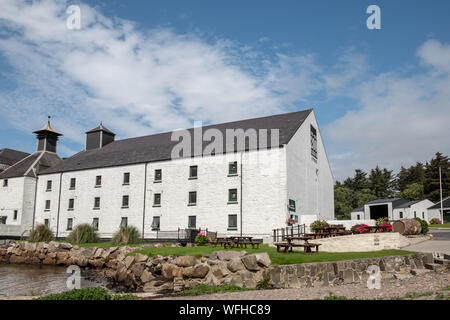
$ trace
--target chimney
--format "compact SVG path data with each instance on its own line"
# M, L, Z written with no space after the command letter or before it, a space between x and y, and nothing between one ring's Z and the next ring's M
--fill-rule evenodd
M50 124L50 116L48 116L48 121L46 125L41 129L33 132L37 135L38 142L37 147L37 151L45 151L52 152L56 153L56 149L57 141L59 136L62 136L62 134L53 129L51 125Z
M114 141L115 135L115 134L100 123L101 124L97 127L86 132L86 150L89 150L101 148L110 143Z

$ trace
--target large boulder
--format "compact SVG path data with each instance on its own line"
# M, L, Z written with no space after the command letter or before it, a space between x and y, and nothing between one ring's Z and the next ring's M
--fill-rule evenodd
M176 258L176 264L181 267L190 267L195 266L196 262L197 262L197 258L193 256L180 256Z
M246 269L243 263L240 258L235 258L229 261L228 260L227 266L230 271L234 273L235 272Z
M258 253L254 254L256 258L257 263L260 267L264 267L266 268L270 267L271 263L270 257L269 256L267 252L261 252L263 253Z
M257 259L255 255L253 254L251 255L243 256L241 259L241 260L247 269L251 271L256 271L260 270L260 268L257 262Z
M175 277L182 277L183 275L183 269L172 264L168 263L163 263L162 266L161 273L162 271L162 276L167 279L172 279Z
M231 260L235 258L239 258L244 256L247 255L247 252L243 251L215 251L212 256L216 256L218 259L223 261L227 261Z
M197 266L185 268L183 271L183 275L186 277L191 278L204 278L208 273L210 269L210 267L206 264L198 264Z
M137 253L134 257L135 264L136 263L140 263L145 262L147 261L149 257L146 255L142 255L144 254Z
M141 280L144 284L155 279L155 277L148 269L144 269L144 271L142 273L140 278Z

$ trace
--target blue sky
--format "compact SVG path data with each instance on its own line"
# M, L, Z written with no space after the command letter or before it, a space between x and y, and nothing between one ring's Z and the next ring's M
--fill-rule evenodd
M202 1L198 0L168 1L23 1L1 0L0 25L0 108L6 120L0 128L0 146L32 152L36 143L30 132L42 126L48 113L52 115L54 126L65 134L58 148L62 156L69 156L83 148L84 132L102 121L122 138L192 126L194 120L212 123L291 111L314 106L335 177L342 180L356 168L368 169L378 164L396 170L401 166L429 159L437 150L448 154L450 133L445 129L450 119L450 22L448 18L450 2L444 0L424 1L286 1ZM82 28L76 31L65 29L66 9L71 3L81 6ZM381 7L381 30L368 30L366 8L373 3Z

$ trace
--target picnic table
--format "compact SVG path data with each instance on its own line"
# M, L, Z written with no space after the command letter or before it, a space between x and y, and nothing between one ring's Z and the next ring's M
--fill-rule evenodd
M274 243L277 247L277 252L279 252L283 247L283 252L286 253L291 252L293 251L293 247L302 247L304 248L304 252L305 254L312 253L314 252L310 249L315 247L315 253L318 253L320 244L314 243L309 243L308 240L310 240L314 239L314 237L308 236L285 236L284 239L287 241L285 242ZM301 244L296 243L293 243L294 240L301 240L305 242Z
M262 239L253 239L253 237L249 236L232 236L228 237L218 237L214 243L214 246L220 245L219 244L225 248L229 247L230 248L236 247L247 248L247 245L251 245L253 249L256 248L254 247L259 248L259 244L263 243Z

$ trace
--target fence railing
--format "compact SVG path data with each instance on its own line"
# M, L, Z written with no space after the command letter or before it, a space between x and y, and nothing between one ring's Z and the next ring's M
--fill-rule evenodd
M301 224L303 225L297 225L285 227L286 228L273 229L273 241L275 242L284 241L286 236L292 236L290 237L300 236L304 236L305 234L305 228L306 228L305 224Z

